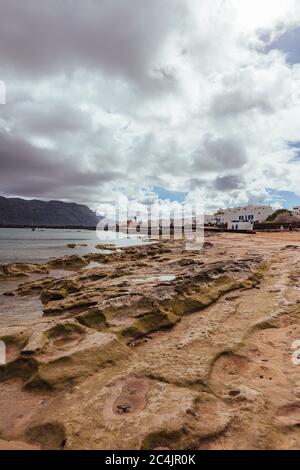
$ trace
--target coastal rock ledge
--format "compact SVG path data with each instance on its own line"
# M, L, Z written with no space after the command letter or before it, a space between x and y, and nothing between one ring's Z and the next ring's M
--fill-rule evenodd
M0 324L0 340L6 344L6 364L0 366L0 402L2 419L0 423L0 448L52 449L295 449L300 447L300 385L297 366L292 361L292 343L300 338L300 236L297 232L248 235L232 234L212 234L201 250L186 250L183 242L170 240L139 246L94 253L80 257L76 255L50 261L44 264L14 264L0 266L1 293L11 307L6 322ZM14 317L14 308L20 302L36 301L41 313L32 317L30 308L25 321Z

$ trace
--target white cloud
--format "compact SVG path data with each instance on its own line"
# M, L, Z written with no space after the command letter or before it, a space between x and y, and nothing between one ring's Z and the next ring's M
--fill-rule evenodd
M2 173L1 188L3 193L73 199L93 204L110 198L115 190L127 192L129 196L138 198L153 185L190 192L190 196L206 197L208 206L213 207L263 199L268 196L266 188L294 191L300 195L300 163L293 159L295 152L287 142L300 140L300 64L289 64L281 51L263 49L262 31L271 38L300 24L300 6L298 0L223 0L151 1L144 10L139 1L118 0L98 2L79 0L75 3L67 0L62 10L55 10L55 2L32 0L16 14L17 0L3 0L0 22L0 48L3 52L3 78L7 83L7 105L1 107L0 128L12 159L17 158L14 166L0 150ZM47 165L35 170L36 183L22 178L22 155L15 156L23 147L27 150L24 165L35 164L38 158ZM68 37L64 41L65 23L62 17L68 13ZM63 171L49 171L50 160ZM34 159L29 158L29 144L34 148ZM39 26L33 29L38 11L40 20ZM15 27L7 28L7 20ZM71 173L66 177L67 167Z

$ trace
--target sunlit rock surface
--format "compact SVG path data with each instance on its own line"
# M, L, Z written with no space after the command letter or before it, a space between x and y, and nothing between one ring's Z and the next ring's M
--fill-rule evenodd
M1 315L0 338L6 345L7 364L0 366L1 448L69 449L297 449L300 445L300 391L299 366L292 362L293 342L300 339L300 233L237 234L213 234L201 250L187 251L183 242L163 241L154 244L54 260L43 265L7 265L0 268L1 289L0 306L2 302L6 309ZM64 277L57 278L52 269L64 271ZM20 302L24 309L20 316Z

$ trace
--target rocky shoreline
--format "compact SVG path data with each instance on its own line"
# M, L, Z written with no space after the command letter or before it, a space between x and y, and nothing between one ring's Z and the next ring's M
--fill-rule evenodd
M0 339L6 343L7 364L0 367L0 403L4 413L0 425L0 448L91 449L151 449L296 448L300 443L300 370L292 364L290 351L293 340L300 339L300 272L298 266L300 255L300 238L298 233L249 235L229 234L214 234L208 238L202 250L188 251L180 241L162 241L153 244L119 249L100 247L109 250L80 257L75 255L53 260L43 264L13 264L0 266L0 281L4 298L9 299L12 311L5 326L0 326ZM12 321L14 301L21 299L37 298L42 305L40 317L20 323ZM53 270L66 270L64 277L57 278L50 275Z

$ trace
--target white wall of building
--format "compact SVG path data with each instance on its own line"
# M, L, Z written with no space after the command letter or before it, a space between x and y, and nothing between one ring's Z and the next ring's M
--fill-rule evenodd
M254 222L265 222L268 216L274 212L271 206L263 206L249 205L245 206L233 208L229 208L222 211L224 213L219 216L222 223L229 224L231 221L236 220L247 222L247 221Z
M219 210L216 214L212 215L205 215L205 222L206 224L210 222L220 224L229 224L233 221L248 222L265 222L268 216L275 212L271 206L255 205L248 205L244 206Z
M229 223L228 224L227 228L230 230L237 230L235 231L244 230L249 230L249 231L253 230L254 226L254 223L250 221L243 221L235 220L237 221L232 221Z
M296 207L294 207L293 211L293 215L297 216L295 217L300 217L300 206Z

